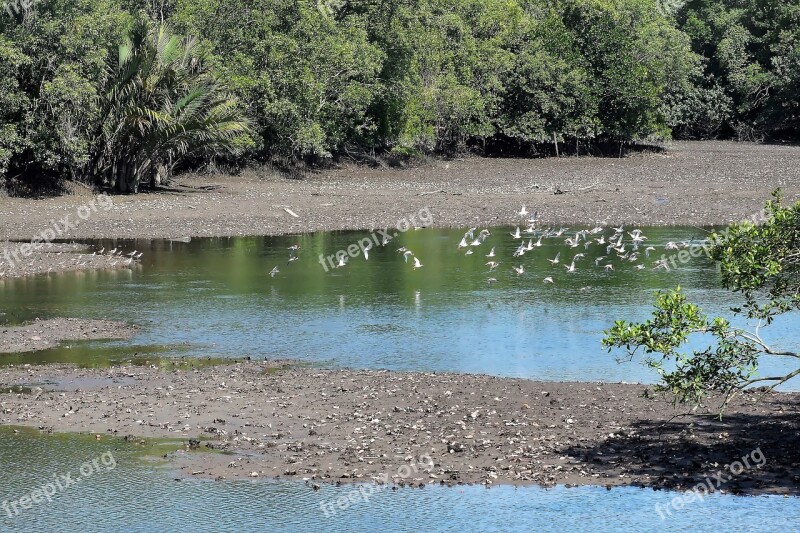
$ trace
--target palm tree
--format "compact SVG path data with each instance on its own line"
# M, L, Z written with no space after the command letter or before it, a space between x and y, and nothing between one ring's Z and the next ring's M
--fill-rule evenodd
M225 154L238 154L252 144L250 123L243 114L236 99L228 93L224 83L215 75L206 63L207 55L198 47L196 39L174 36L164 24L154 27L148 20L140 20L133 27L126 42L110 55L107 66L106 82L101 94L101 121L98 125L89 172L102 183L115 186L121 192L138 192L140 184L145 183L155 186L170 175L176 165L188 159L209 158Z

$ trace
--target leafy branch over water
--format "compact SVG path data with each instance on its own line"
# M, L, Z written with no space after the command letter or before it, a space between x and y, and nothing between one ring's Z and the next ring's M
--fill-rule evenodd
M741 315L758 322L752 331L735 327L724 317L707 317L698 306L688 301L679 286L675 291L658 293L652 318L642 323L635 323L619 320L607 332L602 344L609 349L624 349L629 360L642 353L645 364L657 370L662 376L656 390L673 394L677 403L699 404L710 393L723 393L726 398L722 410L735 394L752 385L763 384L772 389L800 375L800 368L784 375L772 376L757 376L759 361L764 355L800 359L797 351L773 349L761 336L761 328L770 325L776 316L800 309L800 202L789 207L782 205L780 191L766 205L767 220L759 226L749 221L730 226L723 236L715 235L712 255L720 264L724 287L742 295L744 305L731 310L736 315ZM690 352L681 350L691 339L712 337L708 347Z

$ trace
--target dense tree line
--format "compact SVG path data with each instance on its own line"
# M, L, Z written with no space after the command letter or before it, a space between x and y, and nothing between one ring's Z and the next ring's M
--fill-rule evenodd
M675 7L666 0L45 0L26 2L10 0L0 14L0 174L17 183L43 177L76 179L136 191L140 184L155 184L178 168L218 160L237 165L255 161L322 162L338 157L403 159L419 153L450 153L466 150L534 155L540 153L586 153L600 145L671 137L739 136L750 140L796 136L800 79L800 0L691 0Z
M676 110L673 128L675 135L701 138L713 136L736 137L745 140L757 140L789 138L796 139L800 130L800 25L800 0L688 0L676 14L677 26L692 39L692 50L701 58L702 75L692 78L692 87L678 98L669 100Z

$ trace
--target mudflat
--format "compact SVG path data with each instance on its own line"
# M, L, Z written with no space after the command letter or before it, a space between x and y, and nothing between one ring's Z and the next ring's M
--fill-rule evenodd
M387 478L404 485L473 483L635 485L659 488L689 488L707 480L715 488L734 492L797 494L800 481L798 410L800 394L748 392L735 400L720 421L715 402L689 415L665 398L653 398L642 385L587 383L546 383L486 376L311 368L281 362L247 362L182 371L133 366L91 370L59 365L0 368L0 423L97 434L100 439L178 437L194 450L172 454L170 459L182 475L220 479L243 477L285 477L333 483ZM267 169L236 175L183 175L166 189L134 196L113 196L110 208L96 211L60 232L58 239L117 238L142 239L281 234L333 230L391 228L426 209L434 227L484 227L518 223L521 205L539 214L540 224L721 225L751 217L778 186L789 200L800 198L800 147L721 142L670 143L665 152L635 154L625 158L498 159L466 158L405 169L378 169L356 166L314 171L293 180ZM17 247L68 215L74 223L82 207L97 199L92 192L77 188L75 194L43 199L0 198L0 253ZM0 279L61 271L134 267L130 258L60 243L37 251L20 262L0 255ZM134 328L115 323L60 319L0 330L0 352L40 349L64 340L128 336ZM422 457L431 458L432 468L418 468Z
M389 228L426 208L430 210L433 227L493 226L520 222L517 213L523 203L546 224L719 225L746 219L759 211L774 189L782 187L788 200L800 198L800 146L705 141L668 143L663 153L636 153L624 158L579 157L531 159L508 159L469 157L448 161L433 161L415 168L389 169L351 165L307 172L292 179L269 169L249 170L237 175L181 175L168 189L131 196L111 196L112 206L94 211L86 220L78 220L79 208L96 200L90 191L76 186L74 194L44 199L0 198L0 239L27 240L69 214L71 222L58 238L120 238L135 239L284 234L321 231Z
M244 477L305 479L309 484L388 480L399 485L456 484L625 485L687 489L708 480L713 489L741 493L797 494L800 483L800 453L797 447L800 394L749 392L737 398L720 421L714 402L690 415L640 385L599 383L558 383L475 375L308 368L284 362L246 362L169 372L155 368L126 366L103 369L80 369L69 366L32 366L0 369L0 423L96 434L99 439L163 437L179 438L196 451L180 451L168 457L183 476L224 480Z
M0 326L0 353L14 353L38 351L54 347L63 341L72 341L106 339L126 339L130 337L137 331L137 327L123 322L117 321L68 318L56 318L47 320L38 320L26 325L16 326Z
M72 194L42 199L0 197L0 254L0 280L46 273L136 267L129 257L74 246L48 245L22 251L22 246L51 228L60 240L97 238L114 239L185 239L197 237L272 235L339 230L386 229L422 225L434 227L487 227L518 223L521 205L538 214L541 225L569 224L708 225L724 225L756 216L775 189L782 188L788 201L800 198L800 147L709 141L669 143L663 152L636 153L624 158L585 157L530 159L498 159L470 157L448 161L433 161L415 168L389 169L350 165L313 171L291 178L269 169L249 170L237 175L181 175L167 188L137 195L101 197L85 188L74 186Z

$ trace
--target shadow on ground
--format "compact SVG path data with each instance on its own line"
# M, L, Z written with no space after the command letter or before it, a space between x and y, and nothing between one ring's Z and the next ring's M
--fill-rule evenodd
M788 402L777 393L758 399L755 394L746 394L741 403L745 408L734 406L721 419L713 414L680 416L669 421L640 420L630 425L628 431L609 435L603 443L578 444L565 447L560 451L574 460L591 466L592 470L616 477L622 474L632 478L649 478L647 485L656 488L688 490L704 482L714 488L737 494L770 493L800 495L800 400ZM740 412L745 410L765 413Z

